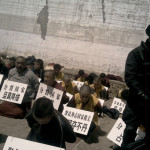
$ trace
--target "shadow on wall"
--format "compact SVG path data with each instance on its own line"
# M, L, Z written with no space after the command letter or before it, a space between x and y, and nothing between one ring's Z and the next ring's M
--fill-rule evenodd
M46 0L46 4L39 13L38 15L37 22L39 25L40 23L41 33L41 37L44 41L45 39L45 38L47 31L48 17L49 13L48 12L48 1Z

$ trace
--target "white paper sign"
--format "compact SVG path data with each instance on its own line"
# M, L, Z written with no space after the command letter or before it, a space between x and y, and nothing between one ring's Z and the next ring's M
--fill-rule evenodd
M22 139L9 136L8 137L4 146L3 150L66 150L62 148L61 148L48 145L35 142L34 142L27 140Z
M74 96L69 93L67 93L66 94L69 98L69 102L72 98ZM65 106L69 103L65 103L67 104L62 104Z
M58 110L62 97L63 93L63 91L57 89L46 85L47 84L40 83L40 84L36 98L36 99L41 97L45 97L48 98L53 101L53 105L56 110Z
M107 91L108 91L108 87L104 86L104 87L106 90Z
M137 131L137 135L135 139L136 140L144 139L145 135L145 132L144 132L138 128Z
M20 83L12 81L6 80L5 80L2 87L0 94L0 99L6 101L12 102L14 103L21 104L25 93L27 88L27 84Z
M69 101L72 99L73 95L69 93L67 93L65 94L69 97Z
M115 108L116 109L121 113L123 113L124 110L126 105L126 101L122 100L118 98L114 97L114 99L110 108Z
M116 144L120 146L121 146L123 136L124 130L126 126L126 125L122 119L120 118L118 118L118 119L109 133L107 137L109 139L115 143Z
M105 100L99 99L98 99L102 107L104 104Z
M2 73L1 75L0 73L0 84L1 84L3 77Z
M91 112L78 109L69 107L64 107L64 109L62 113L69 121L72 126L74 130L74 132L82 134L87 135L91 122L93 118L94 112Z
M79 91L82 85L83 87L84 82L77 81L73 80L73 81L77 86L77 87Z
M62 81L58 80L57 82L60 84L62 84Z

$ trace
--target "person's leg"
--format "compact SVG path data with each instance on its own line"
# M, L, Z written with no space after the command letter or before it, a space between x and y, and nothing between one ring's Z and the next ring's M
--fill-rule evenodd
M121 149L125 149L123 148L130 143L134 142L135 141L136 133L138 126L136 126L126 125L126 127L124 131L122 144L121 145Z

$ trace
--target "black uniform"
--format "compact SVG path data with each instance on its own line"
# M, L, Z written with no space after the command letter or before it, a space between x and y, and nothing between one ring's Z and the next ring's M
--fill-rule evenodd
M136 135L136 131L139 125L143 124L146 129L146 141L150 139L150 114L149 116L150 110L150 39L147 39L146 42L141 42L141 45L133 50L129 53L126 61L125 72L125 81L127 85L129 88L129 97L127 100L127 105L124 111L123 116L123 120L124 120L126 124L126 128L124 132L124 134L122 146L123 147L129 143L134 141Z

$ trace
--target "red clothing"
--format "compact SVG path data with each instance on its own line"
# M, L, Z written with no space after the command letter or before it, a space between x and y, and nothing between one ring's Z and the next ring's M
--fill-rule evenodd
M108 78L106 77L104 81L101 81L101 83L102 85L107 87L110 88L110 83Z

